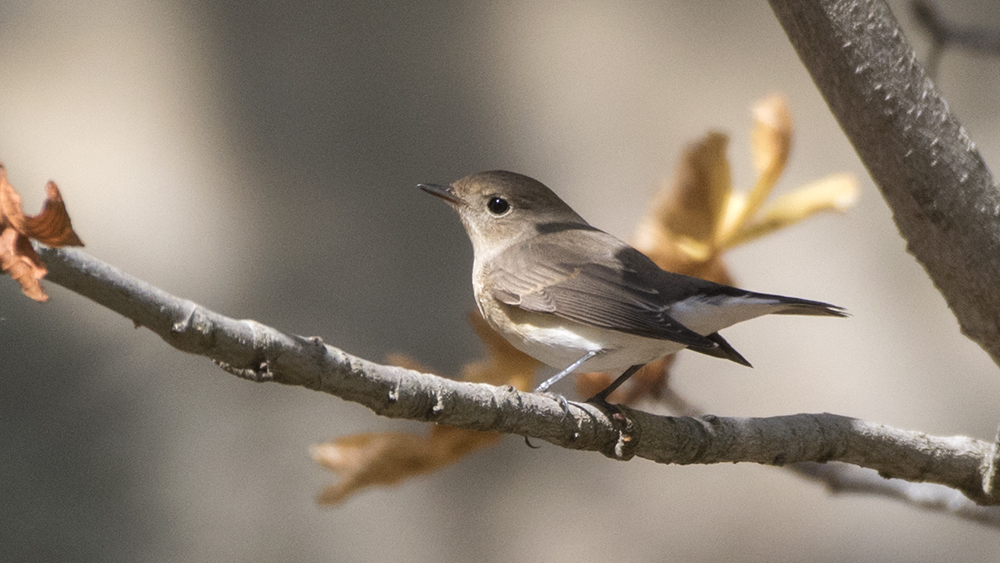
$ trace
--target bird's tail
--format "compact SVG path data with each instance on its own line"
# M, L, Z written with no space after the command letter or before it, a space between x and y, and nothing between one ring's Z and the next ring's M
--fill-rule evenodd
M756 299L770 300L780 307L770 311L770 314L803 315L845 317L849 316L846 310L842 307L822 302L784 296L755 293L751 295Z
M748 292L741 295L731 297L728 301L729 305L725 320L717 317L716 322L720 321L727 326L745 320L769 314L845 317L849 316L844 308L823 302L777 295ZM704 354L730 360L745 366L752 367L750 363L716 332L706 336L716 343L715 347L704 347L688 346L691 350ZM720 310L726 309L725 305Z

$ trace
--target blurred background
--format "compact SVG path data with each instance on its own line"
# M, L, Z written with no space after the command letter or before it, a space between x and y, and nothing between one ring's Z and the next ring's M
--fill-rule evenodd
M832 172L849 171L861 179L861 202L845 216L822 216L731 252L726 261L742 287L833 302L851 310L850 320L767 317L725 332L756 369L682 353L673 382L686 398L718 416L757 416L826 411L935 434L993 438L1000 415L1000 373L984 352L960 335L956 321L897 233L886 207L764 2L434 1L243 2L5 0L0 6L0 156L29 213L39 210L47 179L58 182L88 252L148 282L225 314L312 336L376 362L401 351L449 375L484 352L464 317L472 309L471 245L448 207L414 188L418 182L446 183L478 170L501 168L527 173L549 185L593 224L626 238L687 142L714 128L729 132L735 184L744 190L754 181L749 138L753 101L776 91L787 94L796 124L792 157L778 193ZM48 304L30 302L9 278L0 281L0 561L581 561L626 557L630 561L885 561L996 560L996 531L881 499L833 495L782 470L751 465L673 467L637 460L625 464L546 445L531 451L516 436L443 471L388 489L371 490L329 510L317 507L313 497L334 478L309 460L308 446L348 433L423 429L419 424L381 419L362 407L300 388L247 383L163 344L155 335L50 282ZM948 50L937 82L988 162L1000 162L1000 60ZM1000 27L992 0L962 0L941 6L950 19ZM922 57L930 45L902 2L890 2Z

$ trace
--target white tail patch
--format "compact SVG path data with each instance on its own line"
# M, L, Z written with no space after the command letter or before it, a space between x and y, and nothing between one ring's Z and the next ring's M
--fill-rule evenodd
M744 321L769 314L777 313L788 307L788 304L769 298L763 298L751 295L749 296L694 296L675 303L669 310L669 315L688 328L702 335L707 335Z

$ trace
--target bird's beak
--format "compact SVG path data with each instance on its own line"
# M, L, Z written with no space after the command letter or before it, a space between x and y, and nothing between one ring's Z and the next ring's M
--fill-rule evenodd
M418 188L430 194L440 198L453 205L463 205L464 201L455 195L453 188L449 186L434 184L418 184Z

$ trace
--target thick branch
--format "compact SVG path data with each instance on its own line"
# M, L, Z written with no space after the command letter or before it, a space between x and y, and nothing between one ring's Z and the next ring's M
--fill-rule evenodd
M256 381L271 381L318 390L364 405L380 415L439 423L474 430L493 430L541 439L567 448L600 451L611 458L626 459L637 456L662 463L691 464L750 462L776 466L807 461L841 461L877 470L882 476L946 485L983 504L1000 504L1000 497L992 487L994 450L990 443L965 437L935 437L830 414L801 414L768 418L668 417L628 410L628 417L634 424L625 432L593 405L571 403L569 416L552 397L474 383L459 382L400 368L375 364L326 345L318 339L289 335L250 320L235 320L173 296L132 277L78 250L37 248L49 269L49 280L89 298L150 329L179 350L211 358L233 374Z
M807 69L893 211L894 219L911 252L925 268L960 322L963 331L1000 363L1000 269L1000 194L979 152L926 75L888 7L880 0L769 0L772 7Z

